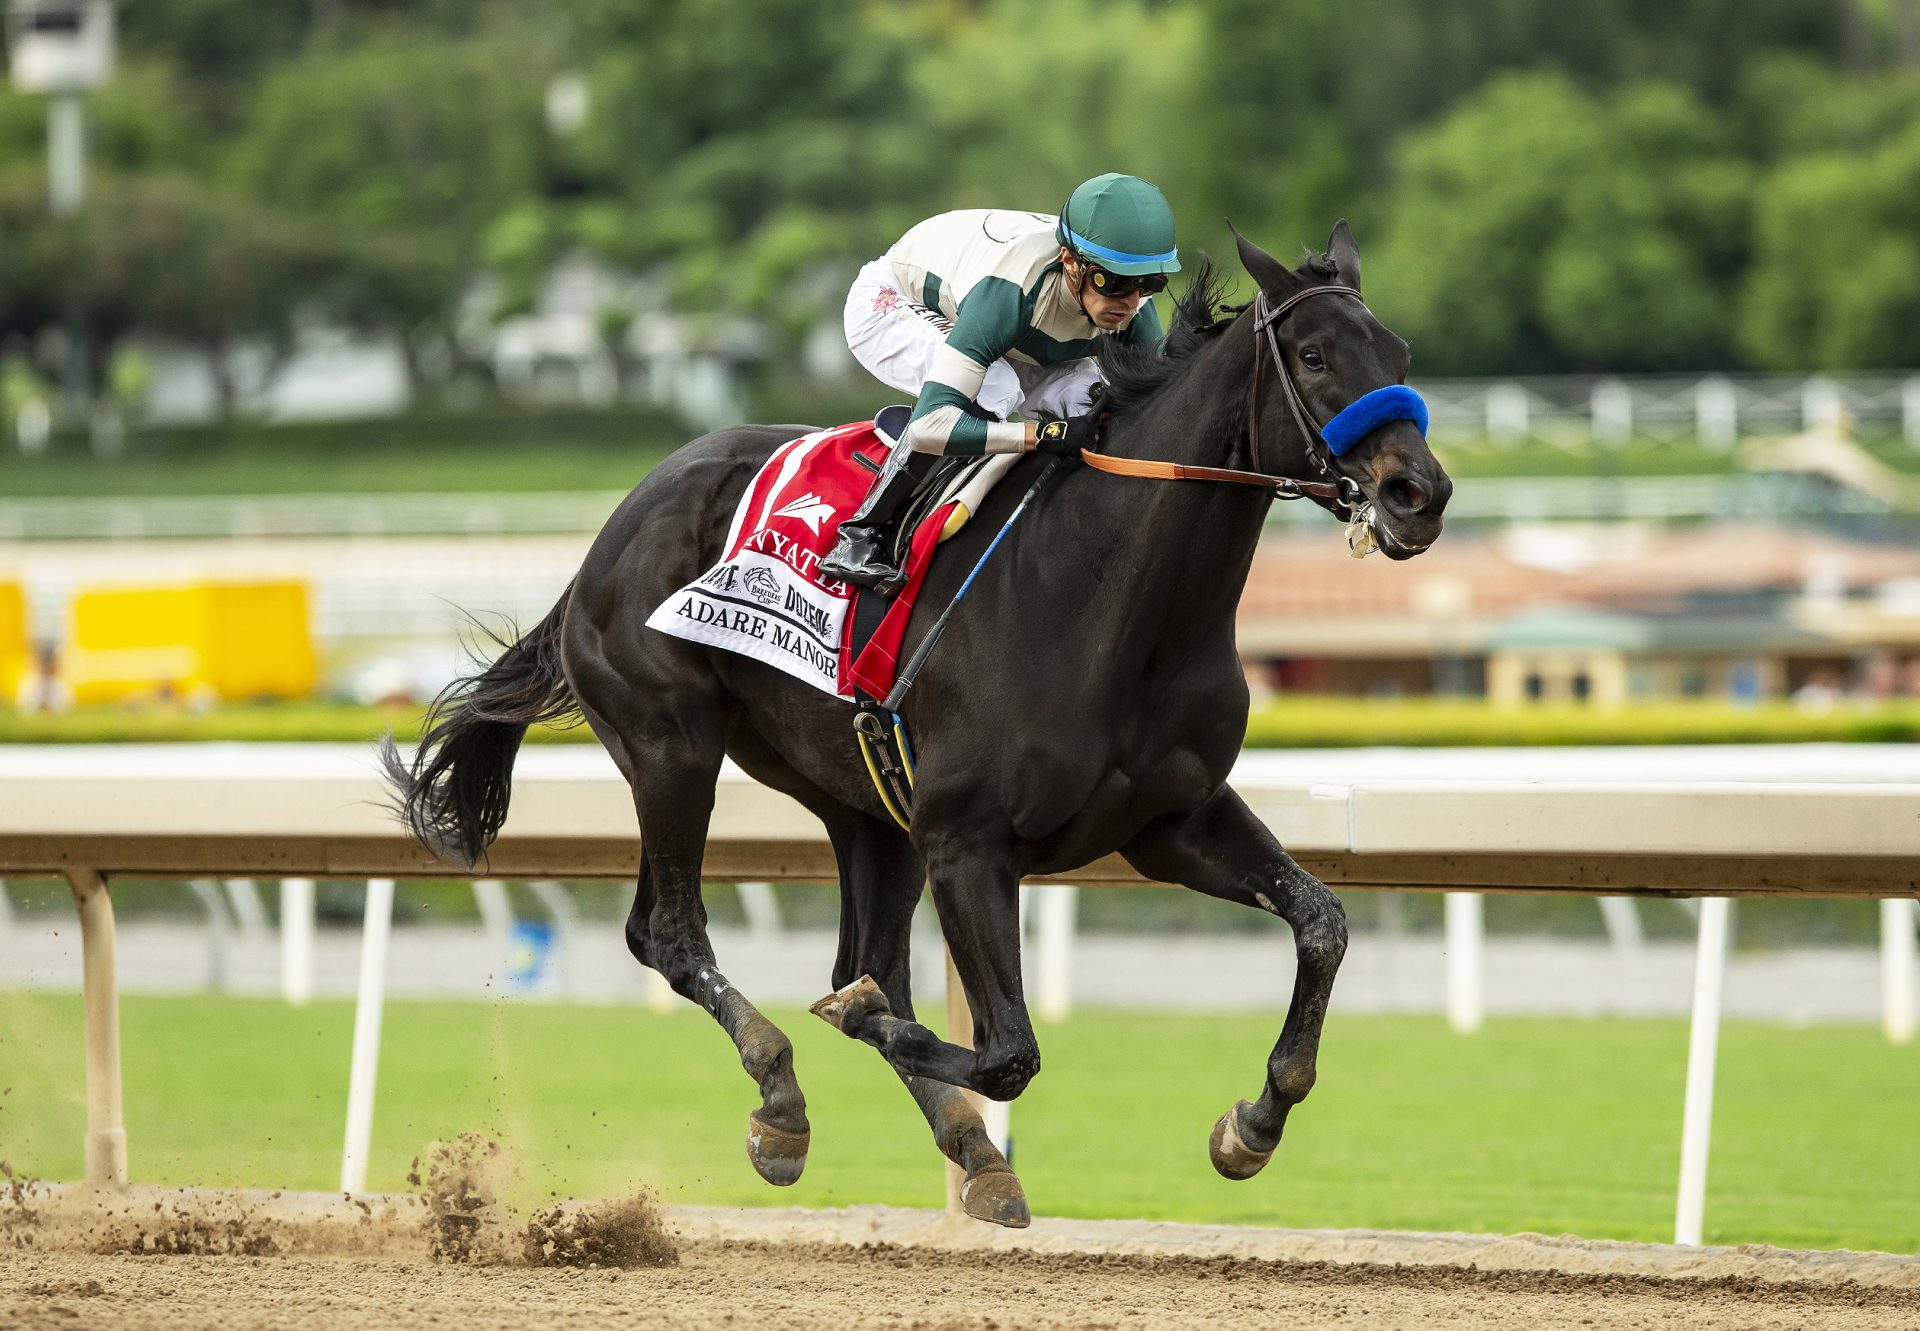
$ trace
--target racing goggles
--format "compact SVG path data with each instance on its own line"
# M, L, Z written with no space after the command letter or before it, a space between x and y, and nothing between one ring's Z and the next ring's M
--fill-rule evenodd
M1086 267L1086 280L1091 289L1101 295L1116 298L1126 298L1138 292L1150 297L1165 290L1170 282L1166 273L1130 275L1112 273L1083 259Z

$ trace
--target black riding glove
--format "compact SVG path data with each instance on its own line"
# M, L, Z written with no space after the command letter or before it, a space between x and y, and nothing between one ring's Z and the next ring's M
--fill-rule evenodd
M1104 423L1104 415L1089 414L1047 421L1038 426L1036 451L1058 456L1077 457L1083 448L1090 449L1097 447Z

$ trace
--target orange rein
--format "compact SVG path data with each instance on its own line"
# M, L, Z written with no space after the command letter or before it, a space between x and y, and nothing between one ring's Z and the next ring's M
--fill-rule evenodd
M1160 461L1124 458L1082 449L1079 457L1088 466L1108 474L1162 480L1184 480L1244 484L1274 490L1287 497L1306 496L1339 498L1339 486L1332 484L1274 476L1265 473Z

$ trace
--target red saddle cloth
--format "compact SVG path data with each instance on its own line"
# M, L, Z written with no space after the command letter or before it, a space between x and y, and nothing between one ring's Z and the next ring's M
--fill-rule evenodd
M851 664L844 663L851 650L850 631L843 643L843 678L876 700L884 700L895 682L900 664L899 655L917 598L941 536L956 504L952 500L935 508L915 527L906 561L907 581L888 609L879 626ZM861 596L877 594L862 588ZM853 621L849 616L849 631Z
M856 659L850 639L855 586L822 574L819 565L836 540L840 524L860 506L891 447L869 420L804 435L776 449L746 490L737 508L721 560L702 576L662 602L647 621L658 630L761 660L837 697L852 698L854 685L875 697L885 697L898 670L897 656L918 591L954 504L940 505L919 524L911 541L906 584Z

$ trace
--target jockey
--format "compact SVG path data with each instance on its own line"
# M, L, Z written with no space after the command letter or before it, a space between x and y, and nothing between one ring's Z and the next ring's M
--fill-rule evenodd
M1158 188L1134 176L1106 173L1075 188L1058 217L1017 211L971 210L942 214L913 227L884 255L863 267L849 292L844 317L849 346L859 362L886 385L917 396L908 424L860 509L842 524L836 546L820 567L824 573L893 594L903 577L886 559L882 536L939 458L1040 450L1071 457L1097 440L1096 416L1088 414L1100 373L1092 357L1096 338L1109 335L1127 344L1152 347L1164 334L1151 298L1179 268L1172 211ZM1049 418L1044 425L1007 419L1015 412Z

